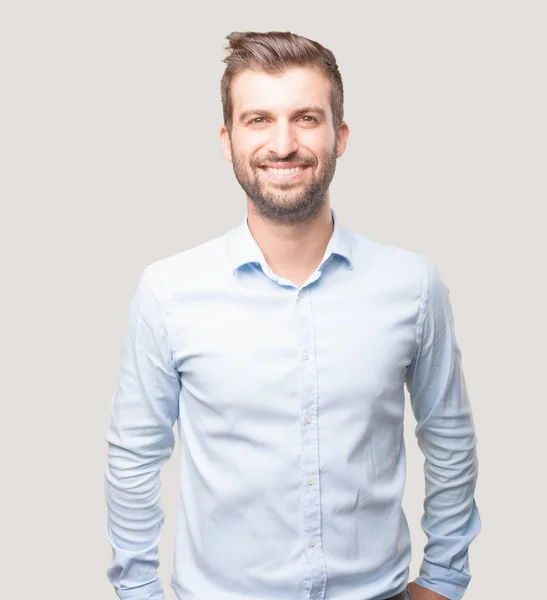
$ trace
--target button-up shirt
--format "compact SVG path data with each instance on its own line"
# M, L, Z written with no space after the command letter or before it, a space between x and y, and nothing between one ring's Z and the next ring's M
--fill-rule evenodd
M447 288L434 265L426 256L374 241L341 226L333 210L333 232L319 266L301 287L273 272L250 231L247 220L222 236L144 267L129 309L119 381L113 396L106 481L106 532L114 552L108 575L120 598L135 600L164 598L158 575L158 542L164 518L160 502L160 470L173 451L175 423L180 443L180 488L172 587L180 600L379 600L406 589L411 553L410 535L402 505L406 463L403 430L406 389L417 424L415 432L425 459L425 503L421 525L428 539L417 582L451 599L460 599L469 583L468 547L481 528L474 496L477 473L476 437Z

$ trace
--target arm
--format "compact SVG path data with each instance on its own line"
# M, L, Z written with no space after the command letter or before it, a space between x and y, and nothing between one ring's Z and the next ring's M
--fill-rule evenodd
M419 576L409 587L414 600L441 598L459 600L463 595L471 578L468 560L468 547L479 532L481 523L474 497L478 468L475 430L461 362L461 354L455 336L454 321L447 287L440 278L436 267L426 258L427 271L425 276L417 329L417 352L407 372L406 383L413 411L417 421L416 434L419 446L425 457L425 490L424 513L420 524L428 539Z
M160 500L160 470L171 455L174 445L173 426L178 416L179 374L173 366L164 321L164 309L157 297L154 267L150 265L142 273L137 290L131 302L123 347L119 382L112 400L111 424L106 439L108 443L108 460L105 477L105 490L107 506L106 533L112 548L112 560L107 574L119 597L125 600L163 600L163 591L157 575L158 559L158 543L164 518Z

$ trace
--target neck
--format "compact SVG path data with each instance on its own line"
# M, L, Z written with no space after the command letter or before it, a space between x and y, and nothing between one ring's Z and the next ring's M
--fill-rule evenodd
M247 198L247 217L249 228L253 237L257 243L271 269L280 276L286 276L301 279L305 278L318 267L333 232L333 223L328 196L318 215L306 223L290 224L275 224L263 218L255 209L251 200Z

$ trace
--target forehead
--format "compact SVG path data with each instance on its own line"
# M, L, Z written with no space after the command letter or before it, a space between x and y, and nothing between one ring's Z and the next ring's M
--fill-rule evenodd
M319 69L311 67L295 67L278 74L270 74L262 71L246 70L236 76L233 81L231 89L234 115L237 119L238 114L251 108L278 112L295 110L303 106L320 106L330 115L331 88L329 80Z

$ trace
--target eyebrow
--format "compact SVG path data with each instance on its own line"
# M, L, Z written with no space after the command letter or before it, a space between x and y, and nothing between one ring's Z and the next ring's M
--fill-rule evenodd
M327 118L324 109L318 106L308 106L295 110L292 114L293 117L299 115L310 113L315 113L319 115L323 119ZM239 121L243 121L252 115L270 117L274 116L270 111L258 109L249 109L242 112L239 117Z

